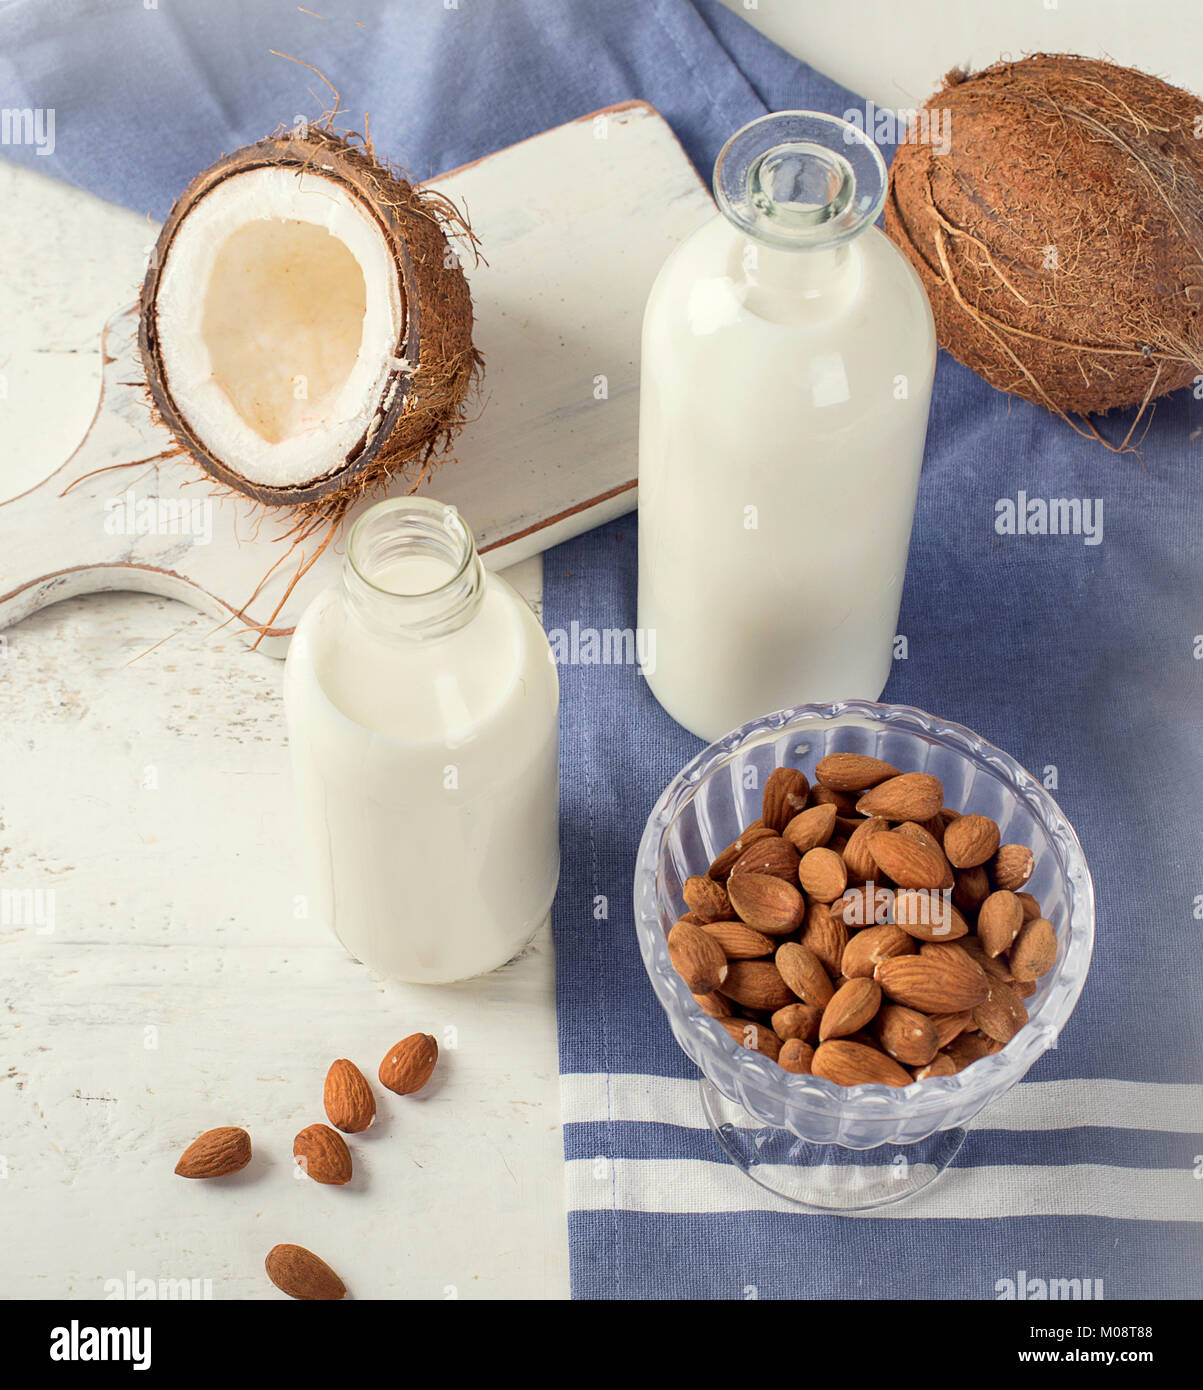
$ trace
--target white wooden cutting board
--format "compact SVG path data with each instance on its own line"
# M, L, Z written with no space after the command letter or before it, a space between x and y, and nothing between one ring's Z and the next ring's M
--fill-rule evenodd
M430 181L467 210L488 262L473 268L465 256L476 312L475 340L488 362L478 414L457 441L456 461L438 470L423 491L460 508L491 568L502 568L634 508L635 500L639 339L645 297L664 257L714 209L710 196L664 120L648 104L612 106ZM171 440L150 418L136 345L137 315L133 307L113 317L105 331L102 392L93 427L73 456L33 490L0 505L0 630L58 600L97 590L136 590L180 598L238 628L254 643L307 551L285 552L286 515L215 493L211 481L188 459L113 468L158 454ZM341 536L301 580L260 643L260 650L282 657L301 610L337 573L342 557Z

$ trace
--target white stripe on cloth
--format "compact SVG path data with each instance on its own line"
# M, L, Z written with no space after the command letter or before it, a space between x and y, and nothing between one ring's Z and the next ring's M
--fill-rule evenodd
M1203 1208L1191 1170L1129 1169L1099 1165L1041 1166L1011 1165L1003 1167L950 1168L931 1186L897 1205L848 1215L874 1218L927 1219L982 1219L1036 1216L1090 1216L1163 1222L1203 1222ZM583 1159L566 1164L567 1206L574 1211L624 1211L661 1214L702 1214L764 1211L798 1214L799 1208L750 1181L739 1168L726 1161L620 1159L607 1162Z
M1203 1085L1161 1084L1101 1079L1021 1082L983 1111L972 1121L973 1128L1007 1130L1047 1130L1087 1126L1181 1133L1203 1133ZM670 1124L688 1128L706 1128L697 1081L638 1074L568 1073L560 1076L564 1124L615 1121Z

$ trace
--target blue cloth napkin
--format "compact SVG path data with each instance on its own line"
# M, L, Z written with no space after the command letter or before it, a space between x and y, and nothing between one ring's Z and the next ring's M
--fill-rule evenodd
M46 119L33 123L28 144L12 128L0 154L162 220L190 178L217 158L303 116L312 120L334 102L324 76L341 95L340 124L362 131L367 112L376 146L421 180L607 105L635 98L656 104L707 179L714 154L734 127L778 102L800 67L714 0L421 0L338 0L302 8L293 0L83 0L11 0L0 9L0 96L4 109L53 114L52 140ZM812 74L817 93L832 101L838 89Z
M929 1192L884 1216L824 1219L786 1210L724 1162L702 1123L692 1066L677 1049L644 976L630 916L632 864L644 817L665 783L700 746L660 710L631 666L563 666L564 872L555 918L573 1290L577 1297L996 1297L1007 1280L1031 1297L1039 1279L1101 1280L1104 1296L1200 1297L1200 954L1203 908L1201 657L1203 403L1186 392L1160 404L1140 462L1108 455L1038 409L1000 396L951 360L942 357L900 625L910 644L884 695L968 724L1037 772L1056 765L1059 799L1082 836L1099 891L1098 943L1086 992L1058 1047L973 1130L957 1163ZM642 97L663 111L704 176L727 135L765 110L800 106L842 114L855 100L776 48L714 0L481 0L321 4L318 19L288 0L213 0L152 8L114 0L12 1L0 10L0 108L41 113L36 144L8 144L0 153L161 219L189 178L219 155L329 104L320 78L268 50L312 62L341 90L346 125L361 127L367 110L377 145L423 178L612 102ZM635 627L635 525L630 517L555 550L546 563L545 618L550 629ZM1024 489L1031 496L1103 498L1104 540L996 535L995 503ZM598 894L610 903L607 921L593 916Z
M661 711L634 666L562 665L563 877L554 912L574 1295L593 1298L1040 1297L1055 1279L1095 1297L1198 1298L1203 1292L1203 1157L1201 956L1203 866L1203 401L1187 390L1159 403L1139 459L1112 455L1039 408L1001 395L942 352L899 627L909 642L882 697L967 724L1045 780L1081 835L1099 897L1092 973L1069 1027L1018 1088L979 1117L953 1167L925 1193L882 1214L854 1218L804 1215L764 1192L724 1160L703 1119L693 1066L677 1047L644 974L632 924L632 868L644 819L664 786L702 746ZM565 544L545 557L545 621L550 631L636 627L636 524L630 517ZM856 101L712 15L733 59L755 74L766 105L844 112ZM1100 499L1100 538L997 533L998 502L1026 497ZM1126 434L1132 414L1103 424L1112 439ZM739 103L723 110L731 130L747 115ZM609 903L608 920L595 920L598 896Z

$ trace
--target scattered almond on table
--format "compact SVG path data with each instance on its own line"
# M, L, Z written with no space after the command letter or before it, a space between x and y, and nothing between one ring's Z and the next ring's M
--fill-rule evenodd
M763 815L682 887L687 911L668 932L670 959L702 1007L740 1046L766 1054L788 1072L816 1074L841 1085L878 1084L900 1087L934 1076L952 1075L1004 1046L1029 1022L1025 1002L1057 960L1057 935L1032 895L1022 890L1036 868L1029 846L1004 843L993 819L946 808L941 780L860 754L834 753L817 762L814 785L796 768L774 769L763 790Z
M174 1170L177 1175L192 1179L205 1179L223 1177L239 1171L246 1167L252 1156L251 1139L246 1130L238 1127L226 1126L208 1130L200 1135L183 1153Z
M358 1133L368 1129L376 1117L376 1103L369 1084L361 1071L348 1059L340 1058L330 1065L324 1088L324 1106L330 1123L336 1128L347 1133Z
M380 1065L378 1074L382 1085L393 1092L403 1095L413 1094L424 1087L430 1079L438 1058L438 1046L434 1035L415 1033L402 1040L389 1050Z
M310 1123L295 1136L293 1147L294 1160L309 1178L323 1185L345 1186L353 1175L353 1158L339 1130L356 1134L368 1129L376 1117L376 1101L370 1086L360 1069L347 1058L338 1058L331 1064L325 1080L323 1102L330 1124ZM301 1300L340 1300L347 1294L341 1279L324 1261L303 1246L280 1243L267 1254L265 1268L271 1282L290 1297ZM224 1177L245 1168L252 1158L251 1136L241 1127L225 1126L206 1131L190 1144L178 1161L174 1173L185 1178L203 1179ZM413 1033L389 1049L379 1067L380 1082L399 1095L412 1095L429 1083L438 1059L438 1043L432 1034ZM719 950L718 959L726 978L726 956Z
M264 1263L268 1277L275 1286L294 1299L312 1301L336 1301L345 1297L346 1289L342 1281L329 1265L304 1247L293 1244L278 1244L268 1254Z
M350 1152L341 1135L331 1127L320 1123L308 1126L295 1136L293 1148L294 1159L310 1179L322 1184L333 1185L345 1185L352 1177L353 1166Z

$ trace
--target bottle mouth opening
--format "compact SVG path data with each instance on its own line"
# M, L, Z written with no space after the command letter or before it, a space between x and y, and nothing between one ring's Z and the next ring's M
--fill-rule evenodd
M434 500L408 497L380 502L361 515L348 537L342 587L352 611L368 628L382 636L425 640L444 636L468 623L484 599L485 577L472 532L455 508Z
M821 146L807 142L791 142L771 149L754 161L747 175L749 204L761 217L785 227L811 228L838 219L851 204L855 187L855 175L847 160Z
M858 126L818 112L783 112L768 115L746 125L728 140L715 164L714 191L721 210L733 224L760 243L788 250L810 250L835 247L853 238L875 220L884 204L889 178L880 151Z
M454 588L463 578L477 555L473 535L456 508L430 499L402 498L379 503L361 516L352 528L346 550L347 562L360 582L386 599L429 599ZM423 558L439 561L446 572L423 583L402 577L404 562Z

